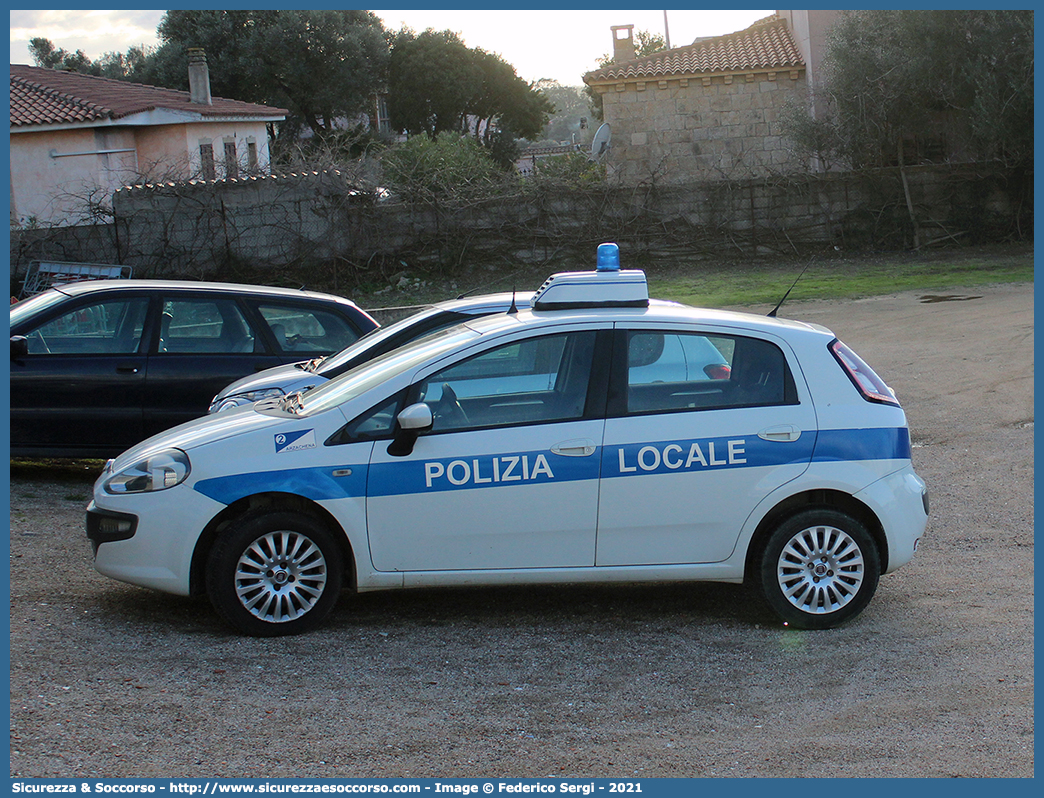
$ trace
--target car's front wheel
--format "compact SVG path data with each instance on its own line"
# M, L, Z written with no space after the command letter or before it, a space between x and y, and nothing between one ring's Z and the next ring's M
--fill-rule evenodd
M875 542L862 523L845 513L830 509L813 509L801 512L780 524L768 538L760 559L760 587L769 606L788 623L804 629L823 629L835 626L853 617L863 610L875 593L880 573L880 558Z
M343 570L341 553L330 531L311 515L289 510L258 509L246 514L222 533L212 549L207 563L206 584L208 595L216 610L238 631L255 636L274 636L298 634L315 627L332 609L340 593Z

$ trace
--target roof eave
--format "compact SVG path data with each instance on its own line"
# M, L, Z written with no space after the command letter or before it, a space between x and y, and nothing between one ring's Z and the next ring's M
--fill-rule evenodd
M690 72L675 72L659 74L631 75L615 77L595 78L590 78L591 72L583 76L584 83L592 87L601 85L610 86L622 83L634 83L684 79L689 80L730 76L736 77L751 74L777 73L795 71L805 72L805 64L796 65L762 66L730 70Z
M121 116L113 116L76 122L10 125L11 133L22 132L37 132L86 129L108 127L142 127L178 124L197 124L239 122L255 122L264 123L285 121L285 114L208 114L186 111L179 109L154 108Z

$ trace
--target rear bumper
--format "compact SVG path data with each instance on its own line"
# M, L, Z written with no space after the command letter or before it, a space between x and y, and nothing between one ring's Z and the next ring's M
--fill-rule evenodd
M927 484L914 472L912 466L908 466L873 483L855 496L874 510L884 529L888 547L888 563L885 572L890 573L909 562L917 549L927 526L929 504Z

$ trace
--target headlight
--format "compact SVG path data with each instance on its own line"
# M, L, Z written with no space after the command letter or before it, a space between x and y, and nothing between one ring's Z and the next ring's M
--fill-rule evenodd
M105 480L103 487L107 493L116 494L141 493L168 489L184 482L190 472L190 465L188 455L178 449L169 449L153 455L138 462Z
M208 412L211 414L253 403L260 400L270 398L282 396L284 392L279 388L268 388L255 391L231 395L219 400L216 399L212 402Z

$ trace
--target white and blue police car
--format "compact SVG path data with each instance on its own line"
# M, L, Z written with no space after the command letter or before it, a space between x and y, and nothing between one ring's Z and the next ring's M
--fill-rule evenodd
M746 314L649 303L644 272L620 269L616 244L599 246L597 271L554 274L534 295L531 309L513 309L446 328L372 360L312 390L223 412L174 428L135 447L106 465L86 515L97 571L121 581L182 595L206 592L218 612L240 632L263 636L298 633L313 627L330 612L341 592L437 586L705 580L754 584L782 620L802 628L828 628L859 614L874 594L879 577L910 561L927 526L927 487L913 470L907 420L895 396L866 363L822 326Z

